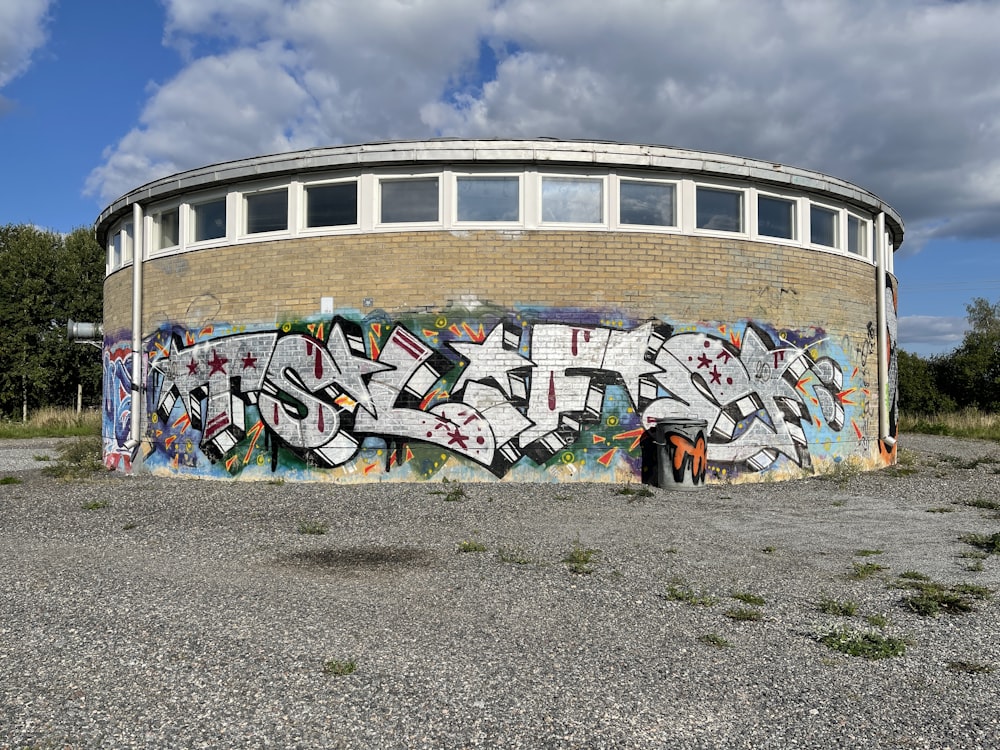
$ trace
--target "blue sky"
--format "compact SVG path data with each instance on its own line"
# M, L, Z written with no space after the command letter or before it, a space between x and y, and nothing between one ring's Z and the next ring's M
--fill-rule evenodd
M966 303L976 296L1000 300L1000 47L1000 2L925 0L850 1L740 0L546 0L167 0L157 1L0 0L0 134L3 144L0 223L30 223L60 231L91 224L107 202L152 178L228 159L320 145L433 136L594 138L704 149L771 160L840 176L876 193L896 208L906 221L907 239L895 259L900 284L901 346L924 355L948 350L961 341Z

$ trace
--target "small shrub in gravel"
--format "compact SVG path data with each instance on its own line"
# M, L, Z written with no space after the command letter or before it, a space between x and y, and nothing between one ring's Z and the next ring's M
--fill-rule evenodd
M852 656L857 656L874 660L894 657L905 654L907 643L905 639L888 635L875 631L861 631L845 627L835 627L818 636L819 641L830 648Z
M693 606L704 606L708 607L712 606L716 603L716 599L706 594L694 591L691 587L679 580L674 580L667 585L664 597L669 601L678 601Z
M732 643L718 634L712 633L700 635L698 640L701 642L719 649L725 649L732 648Z
M79 438L75 440L63 443L56 448L58 457L56 461L42 469L43 473L62 479L75 479L86 478L98 473L107 471L102 458L103 446L100 436Z
M899 581L896 586L912 590L899 602L904 608L924 617L935 617L942 612L955 615L974 611L974 600L988 599L992 593L987 588L970 584L960 584L950 587L932 581L908 579Z
M763 619L763 614L760 610L752 608L741 607L739 608L732 608L723 613L729 619L742 622L757 621Z
M1000 510L1000 502L979 497L971 500L965 500L962 504L966 506L987 510L996 511Z
M458 552L462 553L481 552L487 551L486 545L475 539L470 539L459 542L458 547Z
M767 603L764 598L748 592L733 592L731 597L746 604L753 606L762 606Z
M10 476L5 476L0 479L0 485L14 485L21 484L22 480L16 477Z
M598 550L585 548L577 539L567 556L562 561L568 565L571 572L580 575L592 574L593 570L590 564L595 554L597 554Z
M323 673L334 676L346 676L352 674L356 671L357 667L355 660L342 660L335 659L324 662Z
M827 597L823 597L819 601L817 606L820 612L831 615L847 617L853 616L856 612L858 608L857 602L851 601L840 601Z
M87 510L97 510L102 509L108 507L109 503L104 500L94 500L82 504L82 509Z
M301 521L298 526L298 533L306 535L325 535L328 529L328 524L318 521Z
M983 550L989 554L1000 555L1000 532L996 532L991 535L975 534L967 534L960 537L960 541Z
M875 563L864 563L854 562L851 577L857 580L861 580L866 579L886 569L885 567Z
M875 556L879 555L884 554L884 550L880 549L859 549L855 551L854 555L860 557L864 557Z

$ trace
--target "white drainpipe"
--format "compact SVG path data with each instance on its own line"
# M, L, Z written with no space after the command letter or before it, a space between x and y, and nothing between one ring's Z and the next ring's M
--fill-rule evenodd
M890 446L895 443L895 438L889 434L889 417L888 413L889 383L888 340L886 314L886 270L887 254L892 251L885 241L885 214L881 211L876 218L875 227L875 244L877 299L877 341L878 387L878 412L879 438Z
M142 342L142 277L144 250L143 209L139 203L133 203L133 259L132 307L131 408L131 418L129 448L134 452L133 461L139 458L137 449L141 441L144 396L142 364L143 347Z

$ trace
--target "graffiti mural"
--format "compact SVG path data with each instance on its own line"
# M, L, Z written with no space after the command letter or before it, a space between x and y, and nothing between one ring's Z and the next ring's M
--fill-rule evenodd
M109 469L131 470L132 453L124 446L130 435L132 412L131 363L131 346L116 344L105 344L103 358L103 419L102 432L103 452L105 464Z
M886 401L884 407L888 416L888 435L894 438L898 435L898 353L897 345L898 331L898 287L893 277L887 274L885 287L883 291L885 299L885 315L888 374ZM895 462L895 444L890 446L884 441L880 441L880 449L882 457L888 463Z
M478 309L393 317L381 312L362 317L350 312L321 319L293 321L265 330L213 325L196 331L167 325L147 340L145 461L151 468L210 476L265 477L276 471L302 478L348 481L443 478L470 479L638 481L642 477L643 445L659 421L697 418L707 423L706 443L683 453L683 469L727 479L790 467L810 469L815 453L846 456L859 453L860 420L871 396L848 352L831 342L822 330L778 330L759 324L676 326L661 320L634 320L584 310ZM114 387L105 409L113 409L116 441L130 411L128 388ZM106 368L127 375L127 360L106 358Z

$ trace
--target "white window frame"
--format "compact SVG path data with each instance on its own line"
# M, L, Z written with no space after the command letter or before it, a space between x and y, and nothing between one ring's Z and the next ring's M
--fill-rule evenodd
M378 230L386 230L403 231L411 228L428 229L443 228L445 224L445 202L444 197L447 174L441 170L430 170L424 171L383 173L374 176L373 187L374 188L372 205L373 211L372 219L374 228ZM437 219L430 221L382 222L382 184L389 182L403 182L431 178L438 179L438 194Z
M803 198L799 195L785 194L771 190L763 190L751 187L751 238L755 241L793 246L803 246ZM760 198L778 200L792 203L792 215L793 225L792 238L785 238L762 234L759 225L759 202Z
M557 172L539 171L536 175L535 210L539 227L551 227L593 229L610 228L610 203L609 172L602 172L582 171L573 173L561 171ZM601 199L600 203L601 219L597 222L582 222L545 220L544 215L544 183L546 179L570 181L587 181L600 183L601 189Z
M258 185L242 189L236 193L238 199L239 235L240 239L254 241L279 237L286 237L293 233L295 214L293 207L294 181L283 181L279 183L270 183ZM282 229L253 233L249 232L249 207L247 201L248 197L284 191L286 196L285 205L285 215L286 227Z
M165 255L179 251L184 247L184 211L181 203L159 204L145 214L148 219L147 235L149 242L144 245L146 249L145 256ZM176 210L178 215L177 244L159 248L160 230L160 225L159 221L162 215Z
M683 220L682 215L682 187L681 180L649 177L632 174L611 173L609 193L613 193L612 207L611 228L615 230L647 232L656 232L677 233L682 231ZM671 185L673 189L673 211L674 225L658 225L626 223L621 220L621 182L645 182L664 185Z
M353 174L349 176L323 177L300 182L298 190L297 233L304 236L309 236L333 234L356 233L361 230L362 222L362 184L361 175ZM313 226L308 226L308 191L312 188L320 188L331 185L354 183L355 189L355 205L356 211L354 224Z
M233 244L236 239L234 229L236 225L235 219L238 212L236 208L239 203L240 196L239 192L217 191L212 191L197 195L183 204L183 212L187 214L185 223L187 232L184 238L184 246L194 248L204 248L218 245ZM195 239L196 223L196 211L198 206L214 202L223 200L225 204L225 222L226 230L221 237L199 240Z
M523 226L525 222L525 177L526 173L522 170L500 171L495 170L487 171L478 171L465 170L450 173L449 178L452 188L449 192L449 212L452 226L466 228L479 227L488 228L510 228ZM516 178L518 193L517 209L519 217L514 221L490 220L460 221L458 211L458 183L463 178Z
M688 193L689 211L688 216L690 221L689 230L692 234L717 237L731 237L750 238L750 223L748 214L750 206L749 187L719 182L707 182L699 181L692 181ZM740 229L735 231L706 228L698 228L697 223L697 194L699 188L740 194Z
M858 258L862 258L868 260L872 259L872 222L855 211L845 210L843 219L845 240L843 250L849 257ZM859 254L850 252L850 219L852 218L860 222L861 232L864 242L863 252Z

